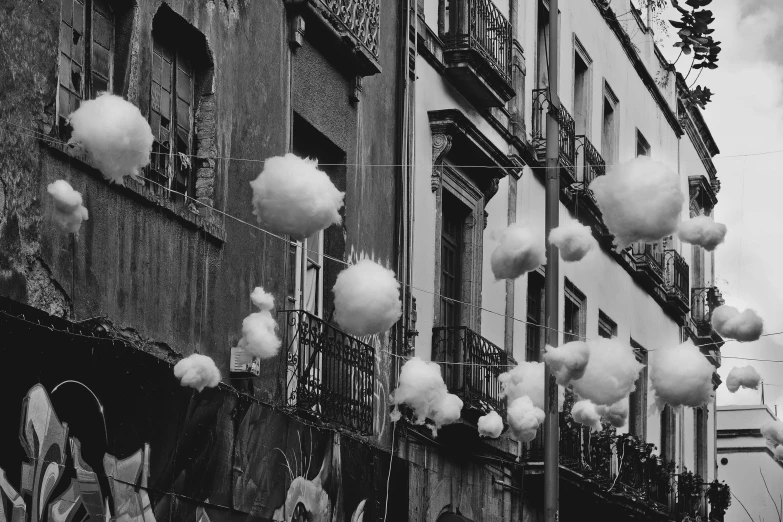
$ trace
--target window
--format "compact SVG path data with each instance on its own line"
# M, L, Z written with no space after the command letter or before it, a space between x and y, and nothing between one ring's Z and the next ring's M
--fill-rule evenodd
M602 156L608 164L616 163L618 156L618 144L619 114L617 110L618 100L607 83L604 85L603 108L602 137Z
M630 433L642 438L646 438L647 424L647 411L648 369L647 365L648 353L649 352L631 338L630 343L634 351L637 360L644 365L635 384L635 390L630 394L629 401L629 429Z
M616 323L609 318L606 314L599 310L598 325L598 336L605 338L611 338L617 336L617 327Z
M586 301L585 297L571 282L566 279L565 286L564 319L564 343L574 341L585 338L585 319Z
M640 131L637 128L636 133L636 157L645 156L649 157L651 154L651 149L649 144Z
M548 76L548 65L549 61L548 57L549 33L549 10L543 2L539 1L537 33L537 57L536 66L537 68L536 75L537 88L543 88L548 87L549 83Z
M706 480L707 478L707 459L708 455L707 448L709 428L708 425L708 406L694 409L694 433L695 439L694 443L695 453L695 473Z
M461 309L459 301L461 297L461 285L463 273L462 266L463 241L465 221L468 210L459 200L448 192L444 190L443 197L441 237L441 282L440 286L441 302L441 320L442 326L451 327L461 325Z
M676 453L675 443L676 423L676 417L674 409L670 405L666 404L661 412L661 436L660 455L668 461L673 463Z
M574 109L575 131L576 135L589 135L590 121L590 67L591 61L581 44L578 38L574 34Z
M545 338L544 331L540 325L544 325L544 306L545 278L538 272L529 272L527 276L528 277L527 300L527 322L532 324L527 324L526 329L526 348L525 361L538 361Z
M68 116L78 108L83 100L94 98L102 91L112 91L112 78L114 39L114 14L106 0L62 0L61 7L60 41L59 46L58 127L61 139L66 140L70 138L70 128L66 123Z

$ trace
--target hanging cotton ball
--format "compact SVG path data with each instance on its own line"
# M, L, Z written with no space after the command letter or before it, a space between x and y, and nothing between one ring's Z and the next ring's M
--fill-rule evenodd
M737 367L735 366L729 373L726 383L727 388L731 393L735 393L741 387L757 390L761 377L757 370L753 366L747 365L749 366Z
M579 261L584 258L587 253L597 246L597 242L593 236L590 227L582 224L574 220L560 226L551 230L549 237L549 242L558 247L562 259L566 262L572 262Z
M716 223L711 216L700 215L680 223L678 230L678 235L682 241L703 247L706 251L713 251L720 244L724 242L727 228L724 224Z
M583 376L573 382L574 389L580 397L590 400L597 405L613 405L629 395L635 388L635 382L644 365L637 361L632 347L616 338L608 339L602 338L586 341L590 351L589 362Z
M480 417L478 421L478 431L480 436L496 439L501 435L504 426L502 418L496 411L492 410L487 414Z
M274 307L274 298L260 287L256 287L251 294L251 300L260 312L252 313L243 320L242 337L237 345L247 353L261 359L267 359L277 355L282 343L277 334L278 324L269 311Z
M721 336L743 342L749 342L758 340L762 334L763 328L763 321L755 311L751 309L747 309L740 313L736 308L727 305L723 305L715 309L712 314L711 322L713 327Z
M501 389L499 393L499 398L506 398L509 405L517 399L523 396L529 397L535 406L544 410L545 378L545 364L540 362L531 362L523 361L512 369L499 375L498 380L501 385ZM558 385L558 407L561 409L564 401L564 388Z
M400 419L399 406L405 404L413 410L415 417L414 422L422 426L428 418L434 422L433 435L444 425L450 424L459 419L463 403L457 396L449 393L442 377L440 366L436 363L424 361L416 356L405 362L401 370L397 387L392 394L391 401L396 406L391 415L392 421Z
M493 251L490 259L492 272L497 280L506 279L515 279L525 273L536 269L546 263L546 248L544 242L531 228L519 225L511 225L501 232L498 245Z
M78 109L69 116L69 122L73 130L69 144L74 144L84 148L93 164L111 181L122 185L124 176L136 177L140 174L140 170L149 164L153 141L153 135L147 121L136 106L115 95L105 93L92 100L84 101Z
M682 405L690 407L700 407L710 402L713 393L712 378L714 368L692 341L688 340L684 343L660 348L653 353L650 369L650 380L656 396L656 403L659 410L665 402L674 408Z
M684 202L684 197L680 189L679 175L664 165L642 156L630 161L610 167L606 175L597 177L589 186L595 197L607 228L615 237L614 241L618 251L625 249L633 242L653 242L675 233Z
M596 410L599 415L616 428L621 428L625 426L629 413L629 397L626 397L613 405L607 406L602 405L596 407Z
M326 173L318 169L317 160L303 159L289 153L284 156L273 157L266 160L263 171L255 180L251 181L253 212L261 225L278 234L289 234L293 239L302 240L331 225L342 223L339 212L342 207L345 194L336 188Z
M69 183L63 180L58 180L48 185L47 190L52 197L55 205L53 216L54 221L64 232L71 233L78 233L80 229L82 222L88 219L88 211L82 204L82 198L81 194L73 189Z
M350 334L357 336L373 335L389 330L401 316L400 285L393 272L366 258L340 272L333 289L335 297L335 320L341 328Z
M573 405L571 412L574 421L588 427L593 431L602 431L601 416L598 412L595 404L588 400L580 400Z
M216 387L219 383L221 378L220 373L212 359L208 356L197 354L192 354L186 358L181 360L175 365L173 370L175 377L179 379L182 386L186 386L197 389L200 393L205 387Z
M530 442L535 438L538 428L545 418L545 414L543 410L535 406L529 397L523 396L514 400L510 405L507 411L507 420L510 429L515 437L522 442Z
M761 426L760 431L763 436L774 444L783 445L783 421L770 421Z
M779 461L783 461L783 443L775 447L773 454L775 459Z
M582 341L574 341L557 348L547 345L545 353L543 357L545 362L550 365L559 385L566 386L573 380L579 379L583 376L589 361L590 353L588 345Z

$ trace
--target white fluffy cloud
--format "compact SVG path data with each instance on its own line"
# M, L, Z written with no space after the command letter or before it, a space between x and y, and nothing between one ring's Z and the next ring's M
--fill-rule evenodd
M601 423L601 416L598 412L595 404L588 400L580 400L573 405L571 413L573 420L589 428L593 431L600 431L603 429Z
M78 233L83 221L88 219L88 211L82 204L82 197L80 193L72 188L70 184L63 180L57 180L47 186L48 193L52 196L55 206L53 217L54 221L64 232L71 233Z
M386 331L401 317L400 283L395 279L395 273L368 259L365 259L343 270L338 276L333 289L335 297L335 321L348 333L357 336L373 335Z
M763 436L774 444L783 445L783 421L770 421L761 426L760 430Z
M509 371L505 372L498 376L498 380L501 385L500 398L506 398L509 405L519 398L525 396L532 400L533 405L541 409L544 409L545 373L545 364L540 362L531 362L523 361ZM558 405L560 409L564 401L564 388L559 385L558 396Z
M243 320L242 335L238 345L251 355L262 359L266 359L276 356L282 343L277 334L278 326L270 311L274 306L274 298L260 287L256 287L251 294L251 301L260 311L252 313Z
M761 378L761 376L753 366L748 365L741 367L735 366L730 372L726 381L726 385L729 391L735 393L740 387L757 390Z
M597 246L597 242L593 236L590 227L573 220L558 227L551 230L549 237L550 243L558 247L562 259L566 262L572 262L579 261L585 257L589 252Z
M613 426L617 428L621 428L625 426L629 413L629 397L626 396L624 399L610 406L597 406L596 410L601 417L602 417Z
M692 342L688 340L684 344L667 346L658 349L653 352L650 367L650 380L656 396L656 405L659 409L666 403L674 407L683 405L690 407L700 407L710 402L713 393L712 376L715 368Z
M306 238L331 225L341 223L340 209L343 205L344 194L335 187L327 174L317 168L317 161L300 158L291 153L281 156L266 159L262 173L250 183L253 192L252 203L254 208L253 213L258 219L261 225L278 234L288 234L293 238L299 240Z
M492 253L490 261L493 274L497 280L506 279L516 279L525 273L536 269L546 263L546 248L544 240L529 227L516 224L508 227L500 233L499 244Z
M735 308L724 304L713 311L711 320L713 328L722 336L726 338L734 339L741 342L749 342L758 340L763 332L763 322L760 316L752 309L747 309L742 312Z
M545 353L543 357L545 362L550 365L559 385L566 386L573 380L579 379L584 375L590 356L590 350L586 342L580 341L573 341L556 348L547 345Z
M602 338L587 341L590 351L589 361L585 373L580 379L573 381L574 389L580 397L590 400L597 405L613 405L629 395L635 388L635 382L644 365L637 361L632 346L615 338L610 339Z
M523 396L514 400L507 409L507 419L510 429L516 438L522 442L530 442L535 438L538 428L545 418L545 414L543 410L535 406L529 397Z
M437 363L424 361L416 356L407 361L402 367L398 382L398 386L392 394L392 403L396 406L390 417L394 422L400 419L399 405L405 404L413 410L415 417L415 424L423 425L428 418L434 422L431 428L434 436L443 425L451 424L460 418L463 402L456 396L449 393L442 377L440 367Z
M503 421L501 417L494 409L487 414L480 417L478 421L478 431L481 436L492 438L498 438L501 434L503 430Z
M654 242L676 232L685 197L680 189L679 175L664 165L642 156L627 162L610 167L606 175L597 177L590 185L609 231L615 236L615 245L619 251L638 241Z
M186 386L197 389L200 393L205 387L216 387L219 383L221 378L220 373L212 359L208 356L197 354L192 354L186 358L181 360L175 365L173 370L175 377L179 379L182 386Z
M715 222L712 217L704 215L700 215L683 222L679 224L678 233L681 240L687 243L700 246L709 251L713 251L720 244L724 241L727 231L727 227L723 224Z
M68 117L73 130L70 142L84 148L90 159L109 181L122 184L124 176L138 176L142 168L149 164L153 141L153 137L149 124L137 107L118 96L105 93L95 99L83 102L79 108Z
M779 444L779 445L775 447L774 454L775 459L779 461L783 461L783 444Z

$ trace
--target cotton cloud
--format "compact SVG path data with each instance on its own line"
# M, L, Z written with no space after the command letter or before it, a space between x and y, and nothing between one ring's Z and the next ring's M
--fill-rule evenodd
M342 329L355 336L373 335L389 330L401 316L400 285L393 272L368 259L365 259L343 270L338 276L333 289L335 297L335 320Z
M642 156L633 160L611 167L606 175L597 177L589 186L597 201L605 223L609 230L615 237L615 245L619 251L638 241L654 242L676 232L684 201L684 197L679 185L679 175L664 165Z
M589 361L584 374L580 379L573 381L574 389L580 397L590 400L597 405L603 405L610 406L620 401L635 389L635 382L644 365L637 361L633 349L629 344L621 342L616 338L610 339L599 338L587 341L590 352Z
M500 398L506 398L509 405L519 398L525 396L531 399L534 406L544 409L545 375L545 364L538 362L531 362L523 361L511 370L503 373L498 376L498 380L501 385ZM560 409L564 400L564 391L563 387L559 386L558 403Z
M779 461L783 461L783 444L780 444L774 448L774 458Z
M72 188L70 184L63 180L57 180L47 186L48 193L52 196L55 206L53 217L56 224L66 233L78 233L80 229L82 222L88 219L88 211L82 204L82 197L80 193Z
M735 366L730 372L726 381L726 385L729 391L735 393L740 387L757 390L761 378L761 376L753 366L748 365L741 367Z
M173 370L175 377L179 379L182 386L186 386L197 389L200 393L205 387L216 387L219 383L221 378L220 373L212 359L208 356L197 354L192 354L186 358L181 360L175 365Z
M572 262L579 261L593 249L597 246L597 242L593 236L590 227L582 224L574 220L560 226L551 230L549 237L550 243L558 247L562 259L566 262Z
M538 428L545 418L545 414L543 410L535 406L529 397L523 396L514 400L507 409L507 420L511 431L517 440L524 442L530 442L535 438Z
M153 137L149 124L136 106L117 96L105 93L92 100L84 101L79 108L69 116L69 122L73 129L70 143L84 148L90 159L108 180L122 185L124 176L137 177L142 168L149 164L153 141Z
M478 431L481 436L492 438L498 438L501 434L503 430L503 421L500 415L496 411L492 410L487 414L479 418L478 423Z
M573 405L571 412L572 417L575 421L588 427L593 431L602 431L601 416L598 412L595 404L588 400L580 400Z
M657 349L653 354L650 369L650 380L656 396L656 405L659 410L666 403L674 407L680 406L699 407L709 403L713 394L712 379L714 367L694 344L689 340L682 344L667 346Z
M590 356L590 350L586 342L580 341L574 341L557 348L547 345L545 353L543 357L545 362L550 365L559 385L566 386L573 380L579 379L584 375Z
M763 322L759 315L752 309L747 309L740 313L736 308L726 305L717 308L713 311L711 320L713 328L722 336L726 338L734 339L741 342L749 342L758 340L762 334L763 328Z
M391 415L391 420L396 422L401 416L398 406L405 404L413 410L416 424L424 425L427 418L433 421L432 429L433 435L437 435L437 430L444 426L452 423L460 418L463 403L457 396L450 394L443 380L440 367L437 363L424 361L416 356L407 361L402 367L398 382L398 386L392 394L391 400L395 407Z
M700 215L680 223L678 230L678 235L682 241L703 247L706 251L713 251L719 244L723 243L726 235L727 229L726 225L714 221L712 217L704 215Z
M599 415L616 428L620 428L624 427L627 421L629 413L629 397L625 397L624 399L610 406L597 406L596 410Z
M335 187L327 174L318 169L316 160L303 159L289 153L281 157L273 157L266 160L263 171L255 180L251 181L253 212L261 225L278 234L289 234L293 239L302 240L331 225L341 223L340 210L343 206L344 194Z
M277 355L282 343L277 334L278 326L270 311L274 306L274 298L260 287L256 287L251 294L251 301L260 311L252 313L243 320L242 333L238 346L251 355L263 359L267 359Z
M774 444L783 445L783 421L770 421L761 426L760 430L763 436L767 439Z
M516 224L508 227L500 233L499 244L492 253L490 261L492 271L496 280L507 279L516 279L525 273L536 269L546 263L546 247L544 241L529 227Z

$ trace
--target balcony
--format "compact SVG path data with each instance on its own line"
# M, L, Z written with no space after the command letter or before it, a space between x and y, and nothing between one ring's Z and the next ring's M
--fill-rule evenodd
M599 176L605 175L606 171L605 161L597 150L587 137L579 134L575 139L576 146L575 157L576 183L573 188L578 197L575 204L579 206L578 213L580 217L588 214L603 232L603 223L597 201L593 193L589 188L590 183Z
M335 328L321 319L304 311L296 310L285 310L278 313L285 315L284 347L287 347L287 406L295 409L304 416L312 416L328 422L334 422L358 433L368 435L373 431L373 394L375 387L375 355L373 347Z
M505 418L505 400L499 397L501 386L496 377L517 363L505 351L466 327L435 327L433 331L433 361L462 364L442 364L442 369L444 380L450 392L457 395L463 402L463 418L470 422L476 422L478 417L493 409Z
M633 259L635 268L638 273L643 273L652 285L657 286L663 284L664 262L664 251L661 243L643 243L639 242L632 245L629 250Z
M447 24L448 28L443 36L444 46L444 61L447 67L447 74L453 78L455 85L464 89L466 95L479 107L501 107L516 94L512 86L512 36L511 25L491 0L451 0L449 7Z
M724 301L720 291L717 287L702 287L691 289L691 306L690 310L692 323L697 345L705 345L709 347L713 350L722 346L723 340L721 336L713 330L711 323L712 312L718 307L724 304Z
M301 28L302 32L307 31L308 37L319 43L322 48L338 53L336 58L343 59L354 67L358 76L370 76L381 72L379 52L380 18L380 0L285 0L285 2L296 14L304 17L305 23ZM294 36L297 44L301 46L301 35L297 29Z
M557 113L559 125L559 164L561 168L562 183L563 187L569 187L577 181L576 174L576 146L575 123L571 115L561 104ZM532 142L538 158L546 158L546 120L550 105L547 88L533 89L532 127L531 132Z
M676 250L666 250L664 253L664 286L667 296L667 301L673 304L677 311L684 315L689 311L690 292L689 291L689 267L684 258Z

